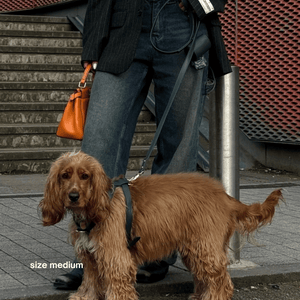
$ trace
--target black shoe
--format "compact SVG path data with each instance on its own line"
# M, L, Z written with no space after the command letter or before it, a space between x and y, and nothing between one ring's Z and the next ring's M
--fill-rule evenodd
M83 269L81 268L79 269L74 269L69 273L64 274L57 277L54 283L54 287L57 289L66 290L77 290L80 285L81 285L83 276Z
M161 280L164 279L169 269L169 264L163 261L159 261L161 262L156 262L143 265L144 266L139 267L137 274L137 283L153 283Z
M164 261L149 263L139 267L136 278L137 283L152 283L157 282L165 278L165 277L168 272L169 268L169 264ZM83 268L74 269L69 273L64 274L57 277L54 283L54 287L57 289L66 290L77 290L80 285L81 285L83 276Z

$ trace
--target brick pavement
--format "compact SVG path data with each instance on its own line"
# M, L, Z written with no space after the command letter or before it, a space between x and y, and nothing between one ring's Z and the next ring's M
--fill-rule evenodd
M74 256L72 247L67 243L67 236L68 218L53 227L42 227L37 212L37 206L42 197L0 197L0 295L0 299L10 299L22 296L29 297L35 295L48 294L56 294L51 284L57 275L69 271L69 268L54 268L51 263L63 264L72 262ZM293 266L293 270L299 270L300 262L300 229L299 222L300 200L300 186L285 187L284 195L288 204L283 204L277 210L273 223L269 226L263 228L257 236L258 243L265 246L256 247L247 243L241 251L241 259L251 261L261 266L275 267L280 272L283 266ZM241 189L240 200L249 204L257 201L262 202L274 188L260 188L258 189ZM186 274L179 262L173 267L164 282L171 283L176 277L179 282ZM255 268L251 273L255 275Z

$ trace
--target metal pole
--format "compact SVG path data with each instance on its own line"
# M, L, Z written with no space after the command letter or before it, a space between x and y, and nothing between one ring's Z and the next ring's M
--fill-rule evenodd
M221 181L221 133L220 129L222 125L222 105L216 101L216 91L214 91L210 94L209 101L209 176L217 179Z
M214 177L221 180L227 193L233 197L239 200L239 71L238 67L232 66L232 73L228 74L217 79L216 91L210 102L210 172L210 176ZM232 264L240 259L240 238L238 233L235 233L230 242L230 248L234 251L230 252L230 260Z

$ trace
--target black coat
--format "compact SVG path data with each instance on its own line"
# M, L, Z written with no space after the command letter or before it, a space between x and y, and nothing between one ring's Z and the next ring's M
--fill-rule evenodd
M82 61L98 61L97 70L117 74L122 73L128 69L134 58L142 24L143 6L144 0L89 0L86 13L84 25ZM201 21L206 23L209 35L212 45L210 52L210 64L213 69L216 76L220 76L230 72L231 70L221 33L221 26L218 17L217 12L223 12L227 0L188 0Z

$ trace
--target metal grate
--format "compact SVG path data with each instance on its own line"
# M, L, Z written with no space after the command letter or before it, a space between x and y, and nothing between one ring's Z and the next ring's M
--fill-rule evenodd
M31 9L48 5L54 4L54 3L70 1L71 0L9 0L11 1L5 0L0 0L0 12L20 11L21 10Z
M240 127L250 140L269 142L300 144L300 120L299 77L300 70L299 65L299 20L300 4L299 0L268 0L264 1L258 0L238 0L237 17L236 14L235 1L229 1L226 12L222 19L225 40L231 62L240 67Z

